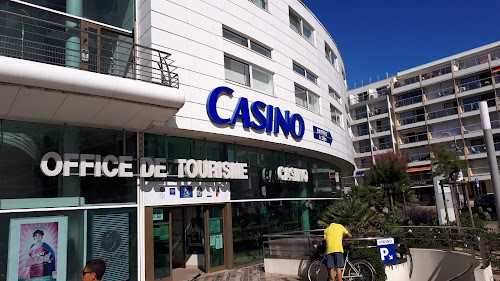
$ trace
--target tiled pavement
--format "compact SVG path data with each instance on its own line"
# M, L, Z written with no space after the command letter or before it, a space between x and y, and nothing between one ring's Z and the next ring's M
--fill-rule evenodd
M264 273L264 265L262 264L258 264L242 268L222 271L209 274L203 274L195 281L305 281L308 279L299 277L277 274Z

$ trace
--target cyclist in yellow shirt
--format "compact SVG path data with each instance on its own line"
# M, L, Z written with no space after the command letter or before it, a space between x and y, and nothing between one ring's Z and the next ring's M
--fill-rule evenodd
M326 252L327 256L327 266L329 270L330 280L334 281L335 272L336 270L338 281L342 281L342 269L344 266L344 261L342 241L344 236L348 238L352 238L352 235L347 231L343 225L334 223L331 223L329 227L325 229L324 234L324 239L326 240L327 246Z

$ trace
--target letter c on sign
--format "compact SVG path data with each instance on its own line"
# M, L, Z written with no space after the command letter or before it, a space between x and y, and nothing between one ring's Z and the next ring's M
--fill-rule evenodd
M231 96L234 91L228 87L225 87L221 86L223 87L218 87L211 91L208 97L206 105L206 109L209 117L212 121L221 124L225 124L229 122L231 118L222 118L218 115L216 106L219 95L224 92L229 95Z
M40 165L42 173L46 176L57 176L61 172L63 168L63 164L61 156L58 153L54 152L48 152L42 157ZM51 171L48 167L48 163L49 159L53 159L56 163L55 168Z

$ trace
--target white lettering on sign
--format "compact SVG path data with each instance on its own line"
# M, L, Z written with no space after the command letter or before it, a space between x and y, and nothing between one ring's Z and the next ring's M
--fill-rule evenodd
M385 261L385 259L389 254L389 249L385 248L380 248L380 255L382 260ZM389 258L392 259L392 258L393 257Z
M94 177L100 177L103 175L106 177L133 177L134 175L132 170L133 156L118 156L108 155L103 158L101 155L87 154L80 154L66 153L62 156L55 152L48 152L42 157L40 165L41 170L44 175L53 177L61 174L65 177L70 176L72 171L82 178L92 173ZM247 170L247 163L237 163L206 160L182 159L178 159L174 162L178 164L178 177L182 178L233 179L248 179ZM139 173L140 177L166 178L168 175L167 158L153 158L143 157L139 159ZM48 164L51 160L55 162L50 168Z
M277 176L279 180L285 181L304 182L308 182L308 173L307 169L302 169L287 167L279 166L277 170Z

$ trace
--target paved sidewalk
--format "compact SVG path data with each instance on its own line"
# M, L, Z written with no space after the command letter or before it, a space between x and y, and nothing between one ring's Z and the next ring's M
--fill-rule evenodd
M208 274L202 274L196 281L305 281L308 279L291 275L274 274L266 273L264 271L264 266L262 263L255 265L237 269L227 270L222 271Z

